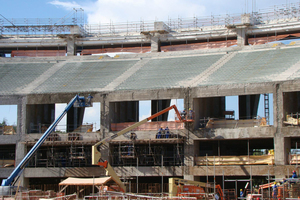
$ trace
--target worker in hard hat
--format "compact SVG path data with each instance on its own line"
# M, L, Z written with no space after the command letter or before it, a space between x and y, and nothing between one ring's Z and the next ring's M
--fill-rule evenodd
M168 127L166 127L164 131L165 131L165 138L169 138L170 136L170 132Z
M295 170L292 172L292 179L297 179L297 177L298 179L297 174ZM293 180L288 181L291 183L289 184L292 184L297 183L295 182L297 181Z
M297 178L297 174L295 170L292 172L292 178Z
M244 196L243 189L240 189L240 197L243 197Z
M188 119L193 119L193 110L190 108L189 107Z
M184 111L181 111L180 115L182 120L186 120L186 114L187 114L185 109L182 110Z
M163 131L164 131L163 127L160 127L156 136L157 139L158 137L158 139L162 138Z
M274 184L272 188L273 188L273 193L272 191L273 199L277 199L278 192L277 183L278 182L274 182Z

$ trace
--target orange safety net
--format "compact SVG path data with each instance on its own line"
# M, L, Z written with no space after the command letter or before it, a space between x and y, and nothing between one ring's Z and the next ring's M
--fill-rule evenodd
M13 50L11 53L11 57L40 57L57 56L64 56L66 55L66 51L64 50Z
M119 52L132 53L144 53L152 51L150 46L145 46L143 47L122 47L112 48L94 49L84 49L81 51L81 55L89 55L96 54L113 53Z

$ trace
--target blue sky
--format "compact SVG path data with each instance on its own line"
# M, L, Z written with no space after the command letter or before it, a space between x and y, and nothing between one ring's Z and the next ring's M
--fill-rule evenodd
M121 22L147 20L158 20L167 21L169 17L173 19L178 17L187 18L197 16L197 17L214 15L242 13L246 12L257 11L263 9L271 8L275 5L280 5L299 2L299 0L247 0L164 0L83 0L74 0L70 1L62 0L14 0L8 1L0 0L0 14L8 19L15 18L61 18L72 15L74 7L76 10L83 9L83 12L80 11L87 23L96 24L110 22Z

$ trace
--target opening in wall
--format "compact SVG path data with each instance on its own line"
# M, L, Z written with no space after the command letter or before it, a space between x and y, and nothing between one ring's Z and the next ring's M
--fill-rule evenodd
M273 125L273 94L255 94L253 95L230 96L212 97L198 98L194 99L195 120L200 122L195 124L195 128L228 128L251 127L264 126L269 125Z
M93 106L84 108L84 110L83 114L80 114L80 112L74 112L70 113L68 112L63 118L57 126L56 128L56 132L65 132L68 130L72 129L72 132L78 129L80 133L81 131L79 130L84 129L81 127L89 127L90 130L94 132L96 131L100 131L100 112L101 114L100 102L93 102ZM56 118L62 113L65 108L67 104L63 103L61 104L55 104L55 118ZM81 117L81 120L77 120L80 119Z
M183 109L183 99L164 99L160 100L152 100L134 101L114 102L110 102L110 108L111 130L114 131L119 131L135 123L143 120L165 109L170 107L170 106L175 104L180 113ZM170 110L148 121L147 126L144 124L139 126L134 130L158 130L162 126L166 127L169 126L169 128L173 127L174 129L177 124L180 128L183 124L178 123L176 124L175 120L179 120L178 119L173 108Z
M17 105L0 105L0 111L1 109L0 116L0 135L12 135L16 134L17 130Z

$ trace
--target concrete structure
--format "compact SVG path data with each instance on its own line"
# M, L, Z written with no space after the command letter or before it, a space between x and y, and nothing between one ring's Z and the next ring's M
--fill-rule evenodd
M33 188L56 189L56 184L66 177L96 177L104 175L104 171L91 165L91 146L101 139L129 124L139 120L140 112L139 101L151 100L151 114L169 106L171 99L183 99L185 108L190 108L194 111L193 122L180 123L166 122L167 114L153 121L145 128L136 130L137 140L131 141L128 134L113 140L102 156L109 161L119 176L127 183L131 192L167 191L167 177L179 177L192 180L213 182L215 180L225 189L243 187L245 183L237 180L244 179L251 180L250 185L260 184L274 178L290 177L290 172L298 167L298 159L290 156L297 148L300 131L299 126L285 125L286 113L299 113L300 43L292 42L287 45L279 43L269 43L249 47L247 37L260 37L267 41L266 32L281 39L282 33L296 36L300 31L300 21L294 17L271 26L265 23L255 24L244 18L240 24L227 24L211 30L205 27L196 34L192 30L174 32L163 24L156 24L155 29L140 32L138 36L115 35L103 36L84 36L75 28L67 34L47 39L27 39L2 35L0 42L0 52L7 54L16 51L27 50L20 54L30 56L29 52L37 48L43 50L46 56L56 46L59 50L66 49L67 56L0 58L0 105L18 105L16 135L0 135L0 150L3 156L3 163L13 159L18 163L41 134L54 120L55 104L66 103L77 93L94 96L93 102L100 102L101 124L100 130L91 132L81 127L85 109L72 109L67 116L67 133L55 133L39 151L22 174L22 185ZM144 54L140 53L110 57L106 55L82 56L69 56L88 50L102 49L120 51L119 45L124 45L120 50L127 48L136 49L147 42L151 47L151 53ZM268 125L263 124L257 116L259 98L266 94L273 96L273 102L264 99L266 108L273 107L273 121ZM206 42L208 46L224 39L237 39L237 46L221 48L202 48L182 51L182 41L191 46ZM238 96L239 120L235 120L227 116L226 98L230 96ZM157 130L161 125L169 126L174 137L166 139L156 139ZM0 168L0 178L6 178L14 168ZM260 157L253 157L264 150L274 150L274 156L265 154ZM162 43L169 48L169 52L160 52ZM236 180L236 186L226 180ZM154 188L152 184L165 184ZM170 41L176 45L165 45Z

